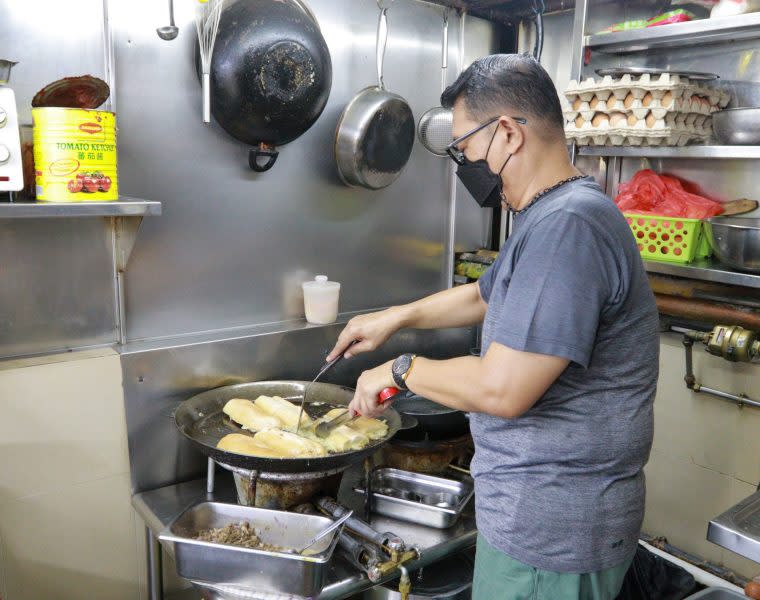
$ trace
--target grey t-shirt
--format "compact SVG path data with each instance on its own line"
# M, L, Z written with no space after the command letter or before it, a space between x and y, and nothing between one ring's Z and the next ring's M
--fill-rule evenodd
M477 527L489 543L516 559L537 568L563 572L586 573L614 566L633 556L643 517L645 489L643 468L648 459L653 439L653 402L658 374L659 335L657 307L634 239L622 214L590 177L568 183L538 200L530 209L515 216L513 231L492 267L480 278L480 291L488 306L483 329L482 351L484 356L492 341L520 351L564 357L572 362L536 404L519 418L507 419L479 413L470 415L476 450L471 469L475 480Z

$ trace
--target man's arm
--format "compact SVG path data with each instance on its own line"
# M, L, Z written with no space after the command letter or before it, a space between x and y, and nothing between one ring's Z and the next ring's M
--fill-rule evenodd
M406 381L410 390L440 404L464 411L484 413L505 418L515 418L529 410L542 396L567 367L570 361L565 358L515 350L494 341L484 357L462 357L446 360L433 360L420 357L416 359ZM357 383L357 390L350 409L370 416L379 414L383 408L377 406L377 394L386 387L392 386L391 361L362 374Z
M412 303L387 309L379 312L356 316L350 320L339 336L334 348L327 357L328 362L344 352L346 357L376 349L398 330L407 327L429 329L467 326L483 322L487 306L481 296L478 284L472 283L439 292ZM360 341L346 352L349 345L354 340Z

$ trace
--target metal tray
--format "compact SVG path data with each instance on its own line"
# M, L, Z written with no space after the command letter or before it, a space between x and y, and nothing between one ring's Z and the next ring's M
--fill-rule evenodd
M449 528L455 524L474 493L474 485L468 481L460 481L391 468L381 468L374 471L372 477L372 510L379 514L398 519L441 529ZM356 487L355 491L364 494L365 490Z
M312 549L314 554L307 556L239 547L196 540L195 536L202 530L248 521L255 527L263 542L286 548L300 548L331 523L331 518L214 502L202 502L185 510L158 536L162 542L173 543L177 573L190 581L255 589L261 592L288 594L309 597L318 595L323 586L330 559L338 541L338 535L334 534L317 543Z
M641 67L619 67L617 68L612 68L596 69L596 74L603 77L608 75L614 77L622 76L627 74L632 75L640 75L645 74L658 75L665 74L676 75L688 78L693 80L708 81L716 80L720 77L716 74L703 72L685 71L664 69Z

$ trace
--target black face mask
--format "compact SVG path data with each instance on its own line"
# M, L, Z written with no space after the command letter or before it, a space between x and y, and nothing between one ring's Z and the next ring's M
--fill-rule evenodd
M499 207L504 198L503 191L503 183L501 177L501 173L511 158L511 153L504 163L498 174L494 173L490 168L486 159L480 159L476 161L469 161L465 156L465 165L458 165L457 176L464 186L480 206L486 208ZM487 158L493 140L493 136L486 153Z

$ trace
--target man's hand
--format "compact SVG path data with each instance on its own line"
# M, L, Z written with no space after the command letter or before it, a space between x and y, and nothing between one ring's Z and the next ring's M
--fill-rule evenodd
M397 308L391 308L381 311L357 316L351 319L340 334L334 347L325 360L328 362L338 357L341 353L345 353L345 358L349 358L360 353L377 349L394 333L404 325ZM346 351L354 340L358 341Z
M370 370L364 371L358 379L355 394L349 406L349 411L352 415L358 413L364 416L370 417L374 417L380 414L387 407L378 403L378 395L384 389L395 385L391 369L393 362L392 360Z

